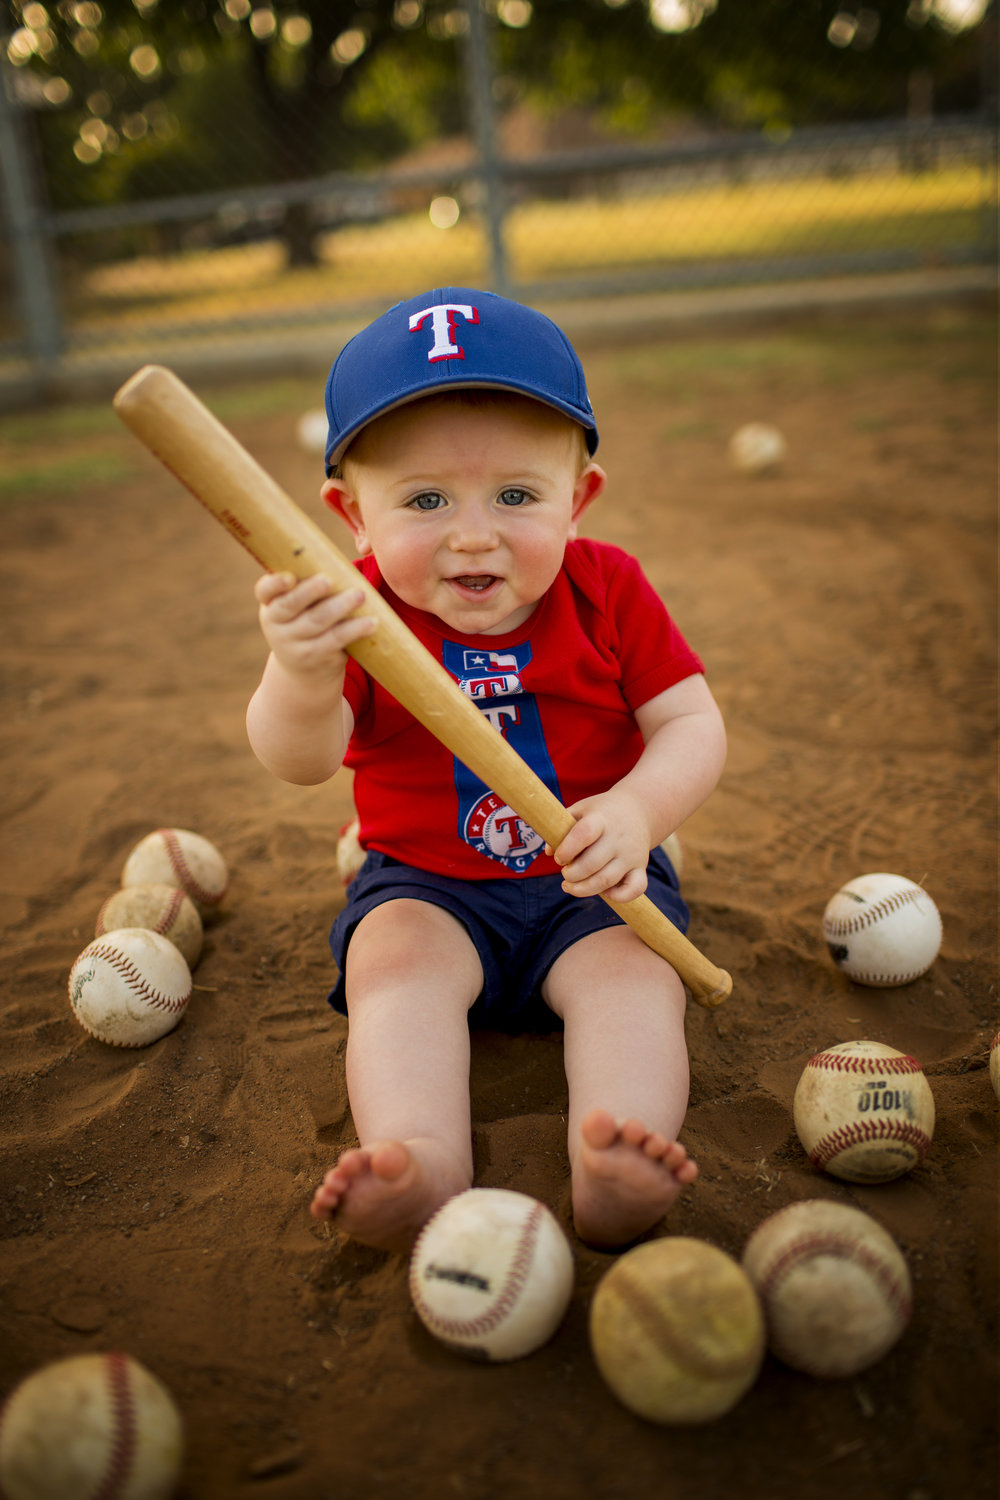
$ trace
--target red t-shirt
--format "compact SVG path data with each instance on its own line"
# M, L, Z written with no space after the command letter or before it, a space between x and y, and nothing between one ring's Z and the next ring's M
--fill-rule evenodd
M563 568L530 619L503 635L453 636L436 617L405 605L385 584L372 557L357 564L403 620L565 806L607 789L633 768L644 747L633 711L676 683L704 670L635 560L621 549L590 539L569 542ZM345 763L355 771L354 793L362 845L437 874L472 879L557 873L559 867L542 852L544 842L351 658L344 691L356 721Z

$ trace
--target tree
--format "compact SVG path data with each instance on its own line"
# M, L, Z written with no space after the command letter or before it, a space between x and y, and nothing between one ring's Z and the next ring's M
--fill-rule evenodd
M529 26L497 30L503 67L535 97L555 110L571 102L602 110L607 117L647 131L669 111L683 110L721 128L799 127L812 123L905 116L914 72L926 73L936 84L938 109L975 110L981 94L981 56L986 28L948 24L961 0L734 0L535 0Z
M377 166L429 136L463 129L465 93L460 70L465 0L48 0L7 0L9 59L32 75L38 92L40 138L55 207L313 179L329 172ZM815 122L903 115L913 107L915 78L925 109L932 89L938 109L975 109L982 88L980 53L987 27L958 26L956 6L977 0L657 0L481 0L493 18L498 100L526 99L551 112L573 104L598 114L620 134L652 133L679 110L711 127L785 130ZM305 201L287 206L283 231L291 264L315 258L312 208Z
M359 5L353 0L280 0L251 5L250 0L82 0L61 0L49 6L9 1L8 57L43 81L39 127L52 203L60 207L310 179L332 171L372 166L408 147L424 132L461 127L461 99L456 48L460 33L449 21L446 0L413 5L404 0ZM292 264L315 259L307 204L289 204L284 234Z

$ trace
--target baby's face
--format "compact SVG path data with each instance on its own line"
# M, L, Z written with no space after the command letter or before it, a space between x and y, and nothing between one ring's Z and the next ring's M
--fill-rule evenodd
M328 482L323 496L351 524L359 554L373 553L386 582L404 602L434 615L458 634L499 634L519 627L530 615L560 570L567 541L576 536L579 515L604 486L604 472L593 462L579 471L579 435L572 422L535 401L527 400L478 409L442 400L404 408L383 418L355 442L346 479Z

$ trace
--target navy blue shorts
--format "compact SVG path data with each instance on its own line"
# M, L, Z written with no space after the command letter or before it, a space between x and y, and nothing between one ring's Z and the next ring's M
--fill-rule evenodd
M470 1025L513 1031L555 1030L562 1024L541 998L541 986L554 961L568 948L590 933L623 923L601 897L575 897L562 890L560 874L520 879L463 880L440 876L407 866L383 853L372 850L347 889L346 905L333 924L329 942L340 976L328 1000L339 1013L348 1014L344 982L345 957L354 929L367 913L384 902L398 898L423 900L451 912L465 927L477 951L484 974L483 988L469 1013ZM659 847L651 852L647 872L647 897L684 933L690 917L671 862Z

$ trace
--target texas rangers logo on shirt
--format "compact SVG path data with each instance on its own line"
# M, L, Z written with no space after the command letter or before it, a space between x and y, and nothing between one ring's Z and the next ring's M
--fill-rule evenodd
M560 794L555 771L546 746L535 696L525 691L521 678L531 659L531 645L526 643L497 652L471 649L447 640L443 644L443 664L492 725L506 739L558 798ZM453 766L458 805L458 830L461 838L479 852L518 872L526 870L544 847L544 839L456 758Z
M516 652L497 653L466 649L463 653L463 669L458 683L462 690L475 701L522 693Z

